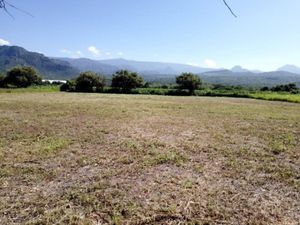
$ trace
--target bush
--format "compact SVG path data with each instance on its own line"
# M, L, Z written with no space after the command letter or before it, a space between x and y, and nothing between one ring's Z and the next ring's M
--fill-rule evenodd
M117 72L113 75L111 87L118 89L120 92L125 93L129 93L132 89L140 87L142 87L144 82L142 77L140 77L137 73L133 73L126 70L122 70Z
M25 67L17 67L13 68L7 72L7 74L3 81L5 85L11 85L20 88L28 87L28 86L36 84L41 84L42 80L41 78L35 69L31 67L27 67L23 66Z
M4 82L5 78L1 73L0 75L0 88L1 88L5 87L5 83Z
M192 95L194 94L195 90L199 88L202 83L201 79L198 76L191 73L184 73L177 77L176 78L176 82L178 85L180 89L184 89L189 90L189 94Z
M76 85L75 80L68 80L66 83L60 86L60 91L63 91L74 92L75 90Z
M95 91L99 92L103 91L103 89L105 85L105 81L104 77L101 77L96 74L96 73L88 71L89 72L84 72L80 74L78 78L76 78L75 83L75 91L82 92L95 92Z
M269 87L265 86L266 87L263 87L259 90L264 91L269 91L270 90Z
M271 91L280 92L294 92L299 90L295 83L289 83L291 84L282 85L278 85L272 88L271 87Z

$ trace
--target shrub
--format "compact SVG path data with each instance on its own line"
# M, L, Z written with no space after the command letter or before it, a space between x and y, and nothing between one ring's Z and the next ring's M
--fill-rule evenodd
M76 85L75 80L68 80L66 83L60 86L60 91L63 91L74 92L75 90Z
M264 91L269 91L270 90L269 87L265 86L266 87L263 87L259 90Z
M41 84L42 80L41 78L35 69L31 67L27 67L26 66L22 67L17 67L13 68L7 72L7 74L4 80L5 85L11 85L16 87L21 88L27 87L34 84Z
M95 92L95 91L99 92L103 91L103 89L105 85L105 81L104 77L101 77L97 75L97 74L93 72L88 71L80 74L78 78L76 78L75 83L75 91L82 92Z
M5 78L1 73L0 75L0 88L6 87L5 86L5 82L4 84Z
M192 95L194 94L195 90L199 88L202 83L201 79L198 76L191 73L184 73L177 77L176 78L176 82L178 85L180 89L185 89L189 90L189 94Z
M271 91L280 92L294 92L298 90L298 88L295 83L289 83L291 84L282 85L278 85L272 88L271 87Z
M130 72L126 70L122 70L117 72L113 75L111 87L115 88L124 93L129 93L132 89L140 87L142 87L144 82L142 77L141 77L136 73Z

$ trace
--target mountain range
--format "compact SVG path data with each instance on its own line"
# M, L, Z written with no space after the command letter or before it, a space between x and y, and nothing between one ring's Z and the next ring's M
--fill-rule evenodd
M21 65L24 66L31 66L38 70L43 76L49 79L54 79L59 78L68 79L74 76L74 74L78 74L79 70L71 66L68 62L61 60L54 59L47 57L42 54L28 51L21 47L15 46L0 46L0 71L5 71L15 66Z
M80 72L90 70L105 75L109 77L118 70L125 69L140 73L146 81L165 83L175 82L175 76L184 72L191 72L200 75L204 82L225 84L230 85L255 86L272 86L285 83L296 83L300 88L300 68L293 65L286 65L277 69L276 71L268 72L263 72L256 70L249 70L237 65L230 69L213 69L183 64L174 63L152 62L147 62L122 59L93 60L86 58L66 58L48 57L42 54L28 51L22 47L14 46L0 46L0 72L5 71L15 66L22 65L32 66L37 69L42 76L46 79L57 79L66 80L77 76Z

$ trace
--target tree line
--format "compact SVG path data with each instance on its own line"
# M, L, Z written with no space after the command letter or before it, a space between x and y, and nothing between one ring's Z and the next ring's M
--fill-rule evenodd
M156 85L151 91L151 85L142 78L138 73L125 70L121 70L114 73L110 82L103 76L94 72L89 71L83 72L77 77L68 81L60 86L60 91L75 92L93 92L124 93L164 94L169 95L196 95L199 91L199 89L207 89L206 95L208 95L210 90L214 93L221 94L218 92L234 92L240 95L241 93L251 90L240 86L229 86L218 84L204 84L198 75L191 73L183 73L176 77L176 85L167 86L167 85L160 86L160 91L158 90ZM34 85L47 85L47 82L42 82L42 78L34 68L27 66L18 66L7 71L5 75L0 76L0 88L25 88ZM288 84L278 85L271 88L267 87L260 88L260 91L282 92L288 92L294 94L300 93L300 91L296 84L292 83ZM198 89L197 93L194 92ZM162 89L167 89L163 91Z
M105 77L90 71L81 73L77 78L72 80L68 80L67 83L61 86L61 91L80 92L103 92L104 87L108 86ZM139 74L135 72L131 72L127 70L121 70L113 74L110 86L112 88L112 92L121 93L130 93L133 89L145 87L148 87L148 85ZM200 88L202 81L200 77L194 74L190 73L184 73L176 77L176 81L178 88L183 90L187 90L190 95L193 95L196 89Z

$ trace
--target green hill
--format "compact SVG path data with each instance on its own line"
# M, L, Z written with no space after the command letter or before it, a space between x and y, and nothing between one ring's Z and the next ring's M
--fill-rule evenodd
M25 49L21 47L15 46L0 46L0 71L5 71L13 67L21 65L24 66L31 66L38 70L42 77L48 79L57 79L58 77L61 79L68 79L77 75L79 71L73 67L67 62L61 60L49 58L40 53L30 52Z

